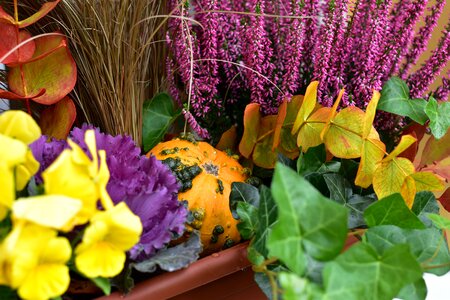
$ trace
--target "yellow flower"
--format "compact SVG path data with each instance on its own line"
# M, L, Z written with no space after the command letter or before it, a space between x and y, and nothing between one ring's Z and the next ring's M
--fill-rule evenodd
M2 134L21 141L27 145L31 143L37 139L41 136L41 131L39 127L32 117L28 114L22 111L15 110L11 110L5 112L0 115L0 134Z
M27 146L23 143L10 137L0 134L0 221L5 217L8 210L10 209L15 198L15 190L14 167L26 161Z
M17 199L14 203L12 209L12 218L15 220L22 220L31 222L43 226L67 232L73 229L76 216L81 209L82 205L80 200L61 195L42 195L38 196Z
M78 214L76 224L83 224L87 222L97 210L97 201L101 198L103 206L107 205L110 206L111 200L106 190L106 186L108 182L110 174L106 162L106 155L104 151L99 151L100 161L100 167L98 162L95 137L94 131L90 130L86 132L85 141L93 158L92 160L88 157L78 145L69 140L71 148L64 150L51 166L43 172L44 186L46 194L53 195L62 195L81 200L84 205Z
M14 289L17 289L19 296L24 299L47 299L60 296L67 290L70 282L69 270L66 264L71 256L71 249L69 241L65 238L57 236L57 231L37 225L22 222L18 222L0 246L0 282L9 286Z
M112 277L120 273L123 268L126 256L125 252L133 247L139 240L142 229L142 225L138 216L134 215L125 203L121 202L117 206L113 207L108 210L99 212L92 218L90 224L86 229L82 241L75 249L75 263L78 270L88 277L92 278L97 277Z

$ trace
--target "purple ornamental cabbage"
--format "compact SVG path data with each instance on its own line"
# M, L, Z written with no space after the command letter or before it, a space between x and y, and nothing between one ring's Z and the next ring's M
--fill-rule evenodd
M156 251L165 247L174 237L182 234L184 230L184 224L188 213L185 207L177 198L178 185L175 177L170 170L153 156L149 158L140 154L140 150L129 136L113 136L101 133L98 129L95 129L96 140L98 150L105 150L110 174L110 179L107 186L107 190L115 204L123 200L134 213L140 217L143 225L143 231L140 241L130 252L130 257L135 260L141 261L152 256ZM50 165L64 148L68 146L66 142L54 140L48 143L45 142L45 136L32 144L31 148L36 158L42 165L36 177L37 183L42 183L41 172ZM71 132L69 137L87 153L87 147L84 141L84 137L86 130L95 128L84 124L81 128L76 128Z

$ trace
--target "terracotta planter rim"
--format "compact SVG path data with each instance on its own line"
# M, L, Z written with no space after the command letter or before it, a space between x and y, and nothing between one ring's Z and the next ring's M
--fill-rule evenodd
M118 292L112 293L111 295L98 298L100 300L112 300L125 299L129 300L146 299L167 299L184 293L219 279L233 273L249 268L251 265L247 258L247 252L248 242L245 242L228 249L212 254L193 263L187 268L173 272L164 273L144 281L137 284L129 294L125 295Z

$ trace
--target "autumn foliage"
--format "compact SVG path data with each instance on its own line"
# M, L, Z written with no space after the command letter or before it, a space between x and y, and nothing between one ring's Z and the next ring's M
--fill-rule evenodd
M441 175L426 167L415 166L411 160L400 155L418 141L412 134L403 135L399 143L392 152L387 153L385 144L381 141L378 133L373 126L377 105L381 94L375 90L365 112L357 107L350 106L337 111L345 90L341 90L333 107L322 107L317 101L318 82L314 81L308 87L304 96L294 96L290 102L285 101L281 104L278 115L261 116L259 105L255 103L247 105L244 116L244 130L243 137L239 145L240 153L247 158L251 158L255 165L267 168L273 168L277 160L277 152L291 158L297 157L299 150L306 152L309 148L324 144L328 152L334 157L344 159L360 159L357 175L354 184L366 188L372 185L375 192L379 199L395 193L401 193L407 205L411 208L416 193L423 190L440 191L444 189L444 184Z
M66 137L75 119L76 115L74 103L67 95L71 92L75 85L77 77L77 71L75 63L69 51L66 37L57 32L45 34L33 37L25 28L32 25L45 16L61 1L59 0L47 2L33 15L23 20L19 20L18 5L17 0L14 3L14 16L10 15L0 6L0 63L7 65L7 76L8 90L0 89L0 98L5 98L11 100L25 101L29 113L31 113L29 100L44 105L51 106L42 112L40 124L44 133L62 139Z

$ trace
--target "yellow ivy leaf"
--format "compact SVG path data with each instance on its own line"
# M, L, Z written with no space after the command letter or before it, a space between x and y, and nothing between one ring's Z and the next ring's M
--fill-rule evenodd
M417 192L426 190L429 191L439 191L444 190L445 186L442 180L437 176L431 172L417 172L411 175L411 176L415 181Z
M331 152L334 156L347 159L360 157L363 142L362 135L364 115L363 111L356 107L347 107L338 113L329 125L329 129L327 131L323 129L322 133L325 132L323 140L329 152Z
M355 180L355 184L364 188L369 187L372 183L373 175L377 167L377 164L383 159L385 152L385 144L377 139L365 139L362 146L360 163L357 174Z
M317 99L317 90L319 82L317 81L312 81L308 86L304 97L303 102L297 115L291 132L293 135L298 132L302 124L306 121L313 111L316 105Z
M324 125L329 116L331 112L331 108L327 107L323 107L325 108L321 108L312 114L300 129L297 138L297 145L302 148L302 151L305 152L311 147L317 146L323 143L322 139L320 138L320 134L324 127Z
M411 176L411 175L406 177L401 187L401 192L400 192L406 204L409 208L411 208L413 204L416 192L416 185L414 180Z
M378 91L374 91L373 94L372 98L368 105L366 109L364 120L363 131L363 138L364 138L368 137L371 132L373 127L372 125L375 117L376 109L378 102L380 98L380 94Z
M415 142L416 142L416 138L415 138L411 135L403 135L399 143L396 147L383 161L386 161L391 160L395 158L404 151Z
M320 137L323 141L325 135L329 129L331 123L336 115L337 109L339 105L345 91L344 89L341 89L337 99L333 105L332 109L331 107L331 112L328 118L325 123L324 127L320 135Z
M260 105L256 103L252 103L247 105L245 109L244 116L244 132L241 140L239 146L239 151L244 157L249 158L257 141L258 135L259 135L260 125L261 120Z
M405 158L395 158L388 160L385 159L380 162L374 173L373 178L373 187L375 192L379 199L384 198L392 194L401 192L401 189L404 182L405 178L415 172L414 166L411 161Z

